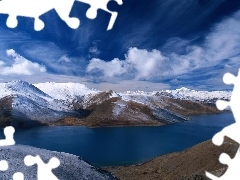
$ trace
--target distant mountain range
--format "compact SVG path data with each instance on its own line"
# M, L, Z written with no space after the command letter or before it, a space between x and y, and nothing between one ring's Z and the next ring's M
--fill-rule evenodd
M188 120L188 116L196 114L214 113L218 112L215 106L216 99L230 99L231 92L227 91L197 91L184 88L172 90L148 92L138 91L134 92L130 91L119 93L112 91L101 91L89 88L82 84L76 83L56 83L52 82L36 84L32 84L22 81L13 81L5 83L0 83L0 126L12 125L16 127L30 127L38 125L75 125L98 126L133 125L164 125Z

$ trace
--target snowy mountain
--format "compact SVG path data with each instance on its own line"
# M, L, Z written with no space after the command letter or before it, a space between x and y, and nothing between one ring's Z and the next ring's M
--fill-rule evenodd
M0 83L0 97L2 101L1 112L5 114L4 108L6 109L8 107L7 111L11 111L10 119L16 127L21 124L25 127L25 124L32 125L38 124L38 122L45 123L58 120L65 117L69 114L74 113L65 103L57 99L55 99L45 93L34 86L26 82L22 81L14 81L6 83Z
M46 82L48 83L43 83L35 84L33 85L42 91L49 95L55 99L66 101L71 101L76 100L80 98L84 101L85 101L90 97L100 92L100 91L92 89L90 89L84 85L83 84L75 83L62 83Z
M131 96L135 95L140 96L153 96L162 95L174 98L183 100L202 101L210 101L214 99L230 99L231 93L230 91L199 91L193 90L183 87L182 88L174 90L156 91L151 92L137 91L128 91L124 93L120 93L124 96L124 95Z
M232 92L226 91L210 91L212 92L204 91L199 91L193 90L183 87L182 88L174 90L166 90L167 93L171 94L174 98L185 99L197 101L210 101L214 99L230 99L231 93Z
M37 165L27 167L24 163L24 158L29 155L36 157L38 155L46 164L53 157L59 158L60 164L57 168L53 168L53 174L61 180L87 180L85 179L92 180L116 180L116 178L110 173L101 169L97 169L86 162L80 157L66 153L62 152L51 151L24 145L15 145L11 146L1 146L0 157L1 159L8 160L9 165L9 169L6 171L1 171L0 175L0 179L5 180L13 179L13 173L20 172L24 174L24 180L34 180L38 179L37 176ZM14 178L17 179L22 179L20 178Z
M90 126L113 125L161 125L178 122L186 121L188 115L203 113L213 113L218 112L214 104L217 99L230 99L231 92L223 91L215 91L211 92L205 91L197 91L184 88L173 90L149 92L138 91L134 92L129 91L121 93L110 91L101 91L89 88L82 84L76 83L52 83L54 82L35 84L33 85L23 81L14 81L6 83L0 83L0 125L13 124L14 126L27 127L42 124L65 125L86 125Z

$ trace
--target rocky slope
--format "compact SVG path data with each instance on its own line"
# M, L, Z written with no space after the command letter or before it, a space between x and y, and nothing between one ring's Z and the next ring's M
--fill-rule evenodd
M156 180L193 180L207 180L207 177L205 175L205 171L211 172L213 174L217 176L221 176L227 170L227 166L222 164L218 161L219 155L224 152L230 155L231 158L233 158L239 148L239 144L229 139L225 139L225 141L223 145L219 147L212 144L210 140L199 144L181 152L173 153L161 156L147 162L143 164L133 166L119 167L110 167L105 169L111 172L120 180L149 180L147 179Z
M42 83L33 85L23 81L13 81L6 83L0 83L0 126L12 125L16 127L29 127L39 125L76 125L99 126L132 125L161 125L184 121L188 120L187 116L195 114L206 113L214 113L218 112L214 104L217 99L230 99L230 92L220 91L209 92L205 91L196 91L183 88L171 91L145 92L140 91L119 93L112 91L107 92L90 89L83 84L75 83Z
M7 83L0 83L0 109L1 119L0 126L12 125L16 127L29 127L56 121L60 119L68 116L71 114L76 114L76 112L71 111L67 105L63 102L59 100L55 99L51 97L34 86L26 82L22 81L14 81Z
M37 180L37 165L31 166L26 166L23 161L25 156L30 155L34 156L39 155L46 164L52 157L56 157L60 160L60 164L57 168L52 171L57 178L61 180L86 180L84 179L93 180L114 180L115 178L113 175L105 171L95 168L84 161L79 157L74 155L46 150L28 146L20 145L16 145L12 146L4 146L0 148L0 160L7 160L9 165L9 169L3 173L1 170L0 177L1 180L7 180L12 179L13 174L16 172L20 172L24 174L25 180Z

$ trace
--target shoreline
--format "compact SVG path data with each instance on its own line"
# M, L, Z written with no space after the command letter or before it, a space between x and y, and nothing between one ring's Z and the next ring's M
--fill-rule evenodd
M141 179L145 180L150 179L154 180L163 179L177 179L194 180L196 179L207 180L207 177L205 175L205 170L217 176L220 176L226 172L227 166L220 163L218 159L221 153L225 152L225 153L229 154L232 159L239 148L239 144L228 138L225 138L223 145L219 147L212 144L211 140L208 140L195 145L182 151L162 155L140 164L128 166L114 166L100 167L105 170L110 172L120 180L134 180Z
M103 123L105 124L101 125L95 125L85 121L77 118L72 118L71 117L70 122L61 122L65 120L61 120L53 123L50 123L46 126L77 126L75 127L81 126L91 128L97 128L116 127L145 127L143 126L150 127L154 127L171 125L191 121L193 117L199 116L203 116L214 115L225 113L229 113L232 111L228 110L223 110L225 111L215 112L204 113L194 114L190 115L186 117L189 120L181 122L176 122L165 124L158 122L152 123L154 122L145 123L130 121L121 121L117 122L119 120L112 120L104 122ZM108 125L108 123L115 123L114 122L121 123L119 124L112 125ZM125 122L127 124L121 124Z

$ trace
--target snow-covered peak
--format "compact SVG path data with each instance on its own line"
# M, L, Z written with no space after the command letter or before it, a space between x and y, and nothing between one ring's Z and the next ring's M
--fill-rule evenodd
M137 90L138 91L128 91L121 93L118 94L123 95L137 95L142 96L140 95L146 96L150 96L155 94L157 92L155 91L150 92Z
M17 81L12 81L5 83L0 83L0 97L16 95L37 95L42 97L46 97L50 98L49 96L31 84L28 84L30 83L23 81L19 80Z
M33 85L35 86L52 97L56 99L62 100L66 100L73 99L76 97L88 96L89 95L94 95L100 92L100 91L93 89L88 88L88 87L83 84L77 83L62 83L49 82L45 83L41 83L35 84Z
M181 87L181 88L174 90L177 92L182 92L195 91L190 89L189 89L185 87Z
M61 102L56 100L42 91L38 89L38 88L27 82L23 81L9 81L11 82L4 83L0 83L0 98L9 97L13 98L12 99L12 103L11 105L14 112L14 114L20 114L24 116L24 118L35 119L39 120L39 117L41 120L46 119L44 120L50 119L49 115L56 114L63 111L66 112L70 111L70 108L68 106Z
M231 95L231 92L229 91L199 91L193 90L183 87L182 88L174 90L167 90L165 91L173 96L173 97L181 99L197 100L202 101L212 99L230 99Z

